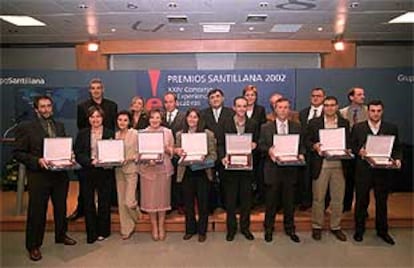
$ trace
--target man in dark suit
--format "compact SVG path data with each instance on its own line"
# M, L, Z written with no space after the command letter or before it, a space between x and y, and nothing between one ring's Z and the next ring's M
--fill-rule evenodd
M365 92L363 88L359 87L352 87L348 92L347 97L349 101L349 105L339 110L343 118L347 119L350 123L351 129L355 123L356 124L367 120L367 107L365 104ZM344 202L343 212L351 211L352 207L352 203L354 199L355 177L354 179L355 171L355 161L350 161L348 168L349 172L347 173L346 182Z
M247 100L247 110L246 114L248 118L252 119L257 122L258 128L260 132L261 125L267 122L265 110L263 106L257 104L258 90L256 86L252 85L247 85L243 90L243 95ZM257 206L264 204L264 177L263 170L264 158L260 157L262 156L259 150L254 150L253 155L253 173L254 177L252 182L254 186L255 196L253 204Z
M365 230L366 212L369 205L370 193L371 188L374 188L375 200L375 209L376 227L377 235L388 244L394 245L395 243L393 239L388 232L387 203L388 194L390 190L393 172L392 170L371 168L367 161L364 159L367 153L364 147L365 146L368 135L391 135L395 136L391 157L395 160L396 167L400 168L402 155L398 137L398 130L396 126L382 120L384 106L381 100L375 100L368 103L368 120L355 124L352 130L351 137L353 151L357 156L355 179L356 198L355 219L355 229L354 240L358 242L362 241Z
M176 94L172 92L165 92L163 99L164 105L165 115L163 119L163 125L171 129L175 140L176 133L184 128L185 122L185 113L178 110L178 103ZM177 183L176 177L177 171L176 173L179 158L175 155L172 159L172 163L174 167L175 171L172 176L171 191L171 203L172 211L177 209L180 214L184 214L184 210L183 208L184 204L181 183Z
M224 122L232 118L234 114L232 109L223 106L224 102L224 92L220 89L216 88L208 92L209 107L201 111L201 115L207 129L211 130L214 134L216 139L217 140L221 139L220 135L222 135L222 129ZM222 188L221 181L224 168L220 160L218 159L215 165L215 176L213 180L213 184L211 188L209 206L210 204L210 212L213 212L215 208L219 207L223 207L223 202L224 198L223 193L224 192Z
M250 230L250 215L252 200L252 192L253 170L224 170L222 182L225 193L225 205L227 213L227 232L226 241L233 241L237 231L237 226L236 211L238 200L240 200L240 230L246 239L253 241L254 237ZM224 123L220 140L217 141L218 146L219 158L224 166L229 162L228 156L226 154L226 144L225 135L228 133L232 133L240 135L250 133L252 136L252 142L251 146L252 150L256 149L259 135L258 128L256 121L247 117L246 115L247 107L247 101L244 97L240 96L234 99L233 103L233 107L235 114L233 118L228 118Z
M328 160L323 157L322 151L323 146L320 139L319 132L322 129L327 129L344 128L345 132L345 141L349 149L349 143L350 129L348 120L345 119L338 115L338 102L336 98L332 96L327 96L323 102L323 116L314 118L309 121L306 138L307 149L310 154L309 164L313 183L312 187L313 191L312 218L312 237L316 240L321 240L321 235L324 222L325 200L326 194L329 188L331 200L330 230L339 241L346 241L346 235L342 232L340 223L341 223L345 185L345 172L347 165L347 160Z
M299 112L299 119L303 130L307 130L308 123L311 119L319 117L323 114L323 103L325 96L325 92L323 88L316 87L311 90L310 102L310 106L303 109ZM307 163L305 167L300 171L299 184L299 201L301 210L305 210L309 209L312 205L312 181L310 173L310 166L309 164L310 154L307 150L306 157Z
M97 78L93 78L89 83L89 88L90 98L84 101L77 106L77 126L79 130L89 127L88 114L88 109L92 106L96 106L101 108L104 112L103 126L115 132L116 118L118 108L116 103L111 100L104 98L104 86L103 81ZM84 216L84 201L81 194L84 183L85 178L83 178L81 173L78 173L79 183L79 187L78 202L76 210L67 218L71 221L75 221L79 218ZM117 205L117 200L115 182L115 178L113 178L111 182L112 191L111 196L111 201L112 205Z
M55 242L60 244L69 245L75 245L76 241L67 236L66 205L66 201L69 184L69 179L65 171L53 171L49 170L48 161L43 158L43 146L44 138L62 137L66 136L63 124L53 120L53 103L51 98L47 96L37 96L33 103L37 118L32 121L20 124L16 131L16 147L14 153L14 158L25 165L27 169L29 201L27 214L26 235L26 249L28 250L30 259L34 261L39 261L42 257L40 250L44 236L46 221L47 210L49 198L51 198L53 206L55 229Z
M291 240L297 243L301 241L295 232L294 217L294 196L297 179L297 167L287 166L278 166L274 161L273 135L277 134L281 135L286 134L301 134L301 128L299 123L288 120L289 111L290 104L288 99L282 98L276 102L275 108L276 120L262 125L260 133L259 148L266 157L264 165L264 180L267 187L266 198L266 207L264 227L265 231L265 242L271 242L274 228L276 212L282 202L283 206L284 218L284 225L285 233L289 236ZM299 158L304 159L303 154L305 150L302 144L300 144L299 151Z

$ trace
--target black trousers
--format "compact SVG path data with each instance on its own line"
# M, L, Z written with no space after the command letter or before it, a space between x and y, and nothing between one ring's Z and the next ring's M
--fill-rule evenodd
M99 236L108 237L111 232L110 226L111 224L110 214L111 184L111 178L112 171L101 168L89 168L84 170L85 180L84 186L82 194L84 201L84 206L85 222L88 241L94 241ZM98 201L98 208L96 208L95 201L95 192L97 193Z
M253 182L255 185L255 200L256 204L254 205L261 205L264 203L265 197L264 171L263 173L265 158L259 153L257 153L253 155L253 171L254 177Z
M226 221L227 225L227 233L235 233L237 230L237 225L236 212L238 201L239 199L240 209L240 230L242 231L249 230L250 224L250 214L252 202L252 187L253 171L225 171L224 174L223 183L225 194L225 205L227 213L227 217Z
M343 204L343 211L347 211L351 210L354 197L355 185L355 166L356 162L352 160L348 162L346 174L345 192Z
M364 175L360 176L357 172L355 177L356 197L355 220L355 232L363 234L365 232L366 214L370 200L370 191L373 187L375 198L375 214L376 230L378 234L383 234L388 232L387 202L389 190L391 186L390 179L391 171L376 169L372 169L368 172L364 172Z
M210 213L213 213L216 208L224 208L225 193L224 192L223 185L222 181L224 176L224 167L221 163L217 162L213 171L213 181L210 182L209 201L209 209Z
M48 204L49 198L51 198L53 209L55 229L55 242L60 242L63 240L67 230L66 211L66 202L69 184L69 180L66 172L36 171L38 172L27 170L28 182L28 188L29 200L27 216L26 233L26 249L31 250L35 248L39 248L42 244L44 236Z
M182 183L184 201L185 211L185 216L186 234L194 234L205 235L207 231L208 223L208 217L209 213L208 208L208 200L209 194L210 182L207 177L205 170L191 171L190 167L187 167L185 173ZM195 216L195 209L194 207L195 199L197 199L198 215L198 223Z
M311 207L312 205L312 200L313 196L312 189L312 179L311 175L310 158L310 154L306 154L306 166L298 168L298 184L297 203L306 207Z
M295 168L286 167L281 175L274 179L273 184L267 184L266 196L265 207L266 205L265 214L265 218L264 227L266 231L271 231L274 229L275 219L277 209L283 206L284 220L284 228L286 233L290 233L295 231L294 219L295 201L295 194L297 178L297 173Z
M183 196L182 184L177 182L176 176L177 172L178 159L173 157L172 162L172 163L174 167L174 174L172 175L171 182L172 180L171 187L171 206L173 210L183 206L184 205Z
M82 192L84 191L83 189L85 186L86 181L85 174L84 172L79 172L77 173L79 184L79 191L77 200L78 200L77 206L76 210L81 214L83 215L85 209L84 206L84 198ZM112 189L110 193L111 206L117 206L117 199L116 184L115 177L113 172L111 172L110 187Z

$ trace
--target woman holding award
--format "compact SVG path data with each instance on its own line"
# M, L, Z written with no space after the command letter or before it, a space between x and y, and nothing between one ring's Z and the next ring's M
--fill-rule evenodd
M212 168L217 157L216 148L216 140L213 133L209 130L205 129L201 120L199 111L191 107L186 113L186 118L183 130L178 132L176 136L177 139L175 153L184 159L188 152L187 152L182 148L183 142L183 135L187 133L206 133L207 141L207 155L203 156L203 162L195 164L187 165L180 164L177 169L177 182L182 182L183 192L184 197L185 215L186 230L183 239L188 240L192 238L192 236L198 233L198 241L203 243L206 239L206 235L208 223L208 203L209 189L210 181L213 179ZM198 224L195 215L194 202L195 197L197 200L199 217Z
M98 162L98 140L107 139L112 139L114 135L113 131L104 127L103 124L104 112L99 106L91 106L88 110L88 119L90 127L80 130L76 138L74 149L76 160L82 167L81 172L84 173L82 177L86 180L82 193L85 203L84 207L85 221L87 236L87 243L94 243L96 240L101 241L110 235L111 231L110 224L110 199L112 170L95 166ZM96 209L95 202L95 191L97 192L98 198L98 209Z
M115 139L120 139L124 141L125 161L122 166L116 168L115 173L118 201L118 207L120 219L121 235L123 240L129 239L135 231L135 225L140 216L140 212L137 205L136 194L137 181L138 181L136 160L138 156L138 132L136 129L130 128L131 119L131 115L128 111L124 110L117 113L117 124L118 130L115 135Z
M170 129L161 126L162 116L160 109L154 109L149 112L149 126L141 131L144 132L162 132L164 145L163 160L161 163L151 160L143 162L141 161L138 167L138 171L140 175L141 203L141 209L149 214L152 227L152 236L153 240L164 240L166 236L165 229L165 219L166 211L171 209L170 201L171 181L171 177L174 171L172 164L170 160L173 154L174 142L173 134Z

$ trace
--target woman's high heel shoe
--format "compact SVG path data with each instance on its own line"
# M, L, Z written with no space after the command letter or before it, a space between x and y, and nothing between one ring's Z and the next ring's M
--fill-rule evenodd
M158 232L159 231L155 229L155 231L153 228L152 233L152 238L154 241L158 241L160 238Z

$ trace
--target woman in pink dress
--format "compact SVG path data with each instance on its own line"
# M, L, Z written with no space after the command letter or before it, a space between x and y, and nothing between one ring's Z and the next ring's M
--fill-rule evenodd
M154 109L149 112L149 126L141 131L146 132L164 132L164 152L163 161L160 165L152 161L148 163L143 163L139 164L138 171L140 175L141 199L141 209L149 214L152 227L152 236L153 240L164 240L166 236L165 229L165 219L166 211L171 209L170 201L171 177L174 171L171 161L171 158L173 154L174 142L173 134L170 129L161 126L162 116L160 109Z

